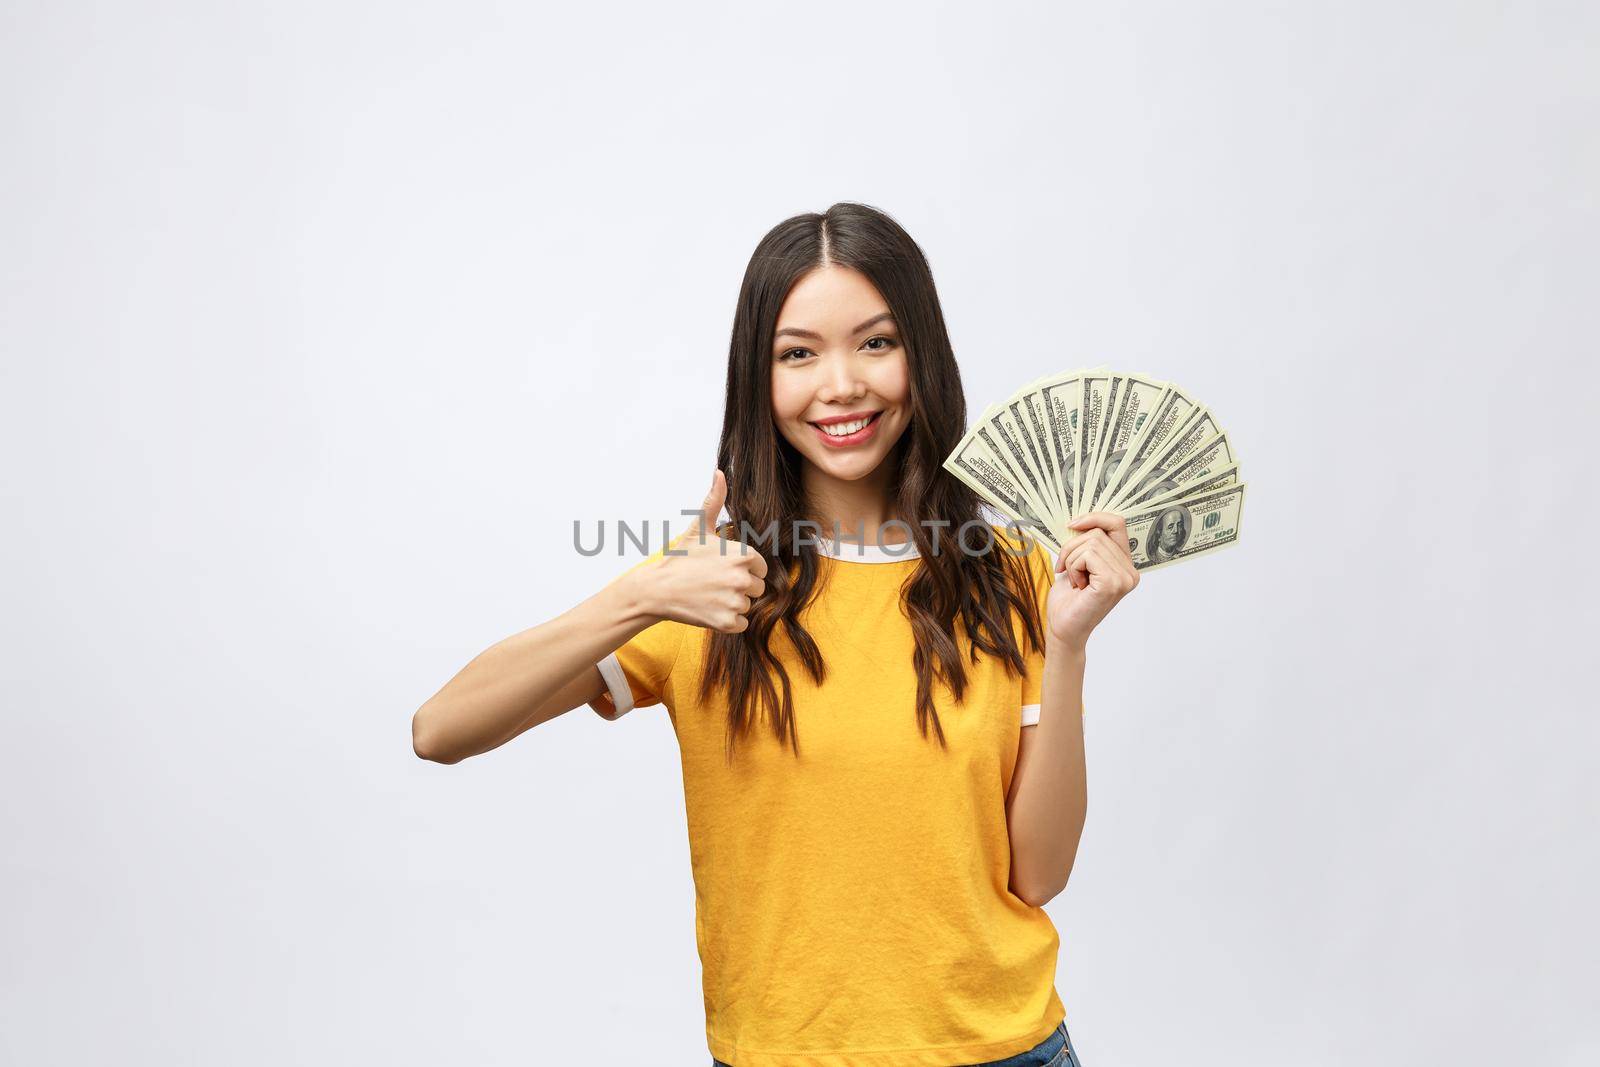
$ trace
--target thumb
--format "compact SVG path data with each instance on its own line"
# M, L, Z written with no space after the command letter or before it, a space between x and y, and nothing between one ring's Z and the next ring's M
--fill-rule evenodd
M710 488L702 503L700 513L690 523L685 535L687 540L699 540L702 532L711 533L716 530L716 522L726 500L727 489L725 476L719 467L714 473Z

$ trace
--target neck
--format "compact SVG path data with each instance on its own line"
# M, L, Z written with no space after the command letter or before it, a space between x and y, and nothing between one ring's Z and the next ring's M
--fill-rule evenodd
M902 543L910 538L908 532L900 527L891 528L884 537L879 535L883 524L895 518L889 497L891 465L886 461L863 478L851 481L834 478L807 462L803 474L804 487L812 518L822 525L823 536L832 538L836 522L841 539L872 544Z

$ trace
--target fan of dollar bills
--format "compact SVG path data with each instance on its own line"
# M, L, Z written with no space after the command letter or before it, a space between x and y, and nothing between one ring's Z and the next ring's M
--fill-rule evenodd
M943 464L947 470L1059 555L1063 545L1078 533L1066 524L1089 511L1109 511L1125 517L1134 564L1143 572L1237 543L1246 485L1226 435L1210 411L1173 383L1098 367L1040 378L1001 403L989 407Z

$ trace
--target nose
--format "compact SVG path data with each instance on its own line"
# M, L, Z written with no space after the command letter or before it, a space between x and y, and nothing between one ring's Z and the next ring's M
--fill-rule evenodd
M866 396L867 384L855 361L848 356L836 356L825 361L824 379L818 391L818 399L826 403L854 400Z

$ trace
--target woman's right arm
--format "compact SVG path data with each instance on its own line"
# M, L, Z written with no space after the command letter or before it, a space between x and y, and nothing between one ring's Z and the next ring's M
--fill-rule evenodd
M642 584L648 576L636 570L627 572L588 599L554 619L501 640L479 654L413 715L413 750L423 759L448 764L494 749L532 727L601 696L605 687L596 664L658 619L646 606Z
M765 560L746 546L699 533L712 528L727 491L720 470L702 507L702 517L691 524L673 553L626 571L593 596L554 619L511 636L482 651L415 713L412 723L413 751L424 759L449 765L498 747L532 727L598 698L606 691L597 664L647 627L666 618L728 632L741 632L747 624L745 613L764 589Z

